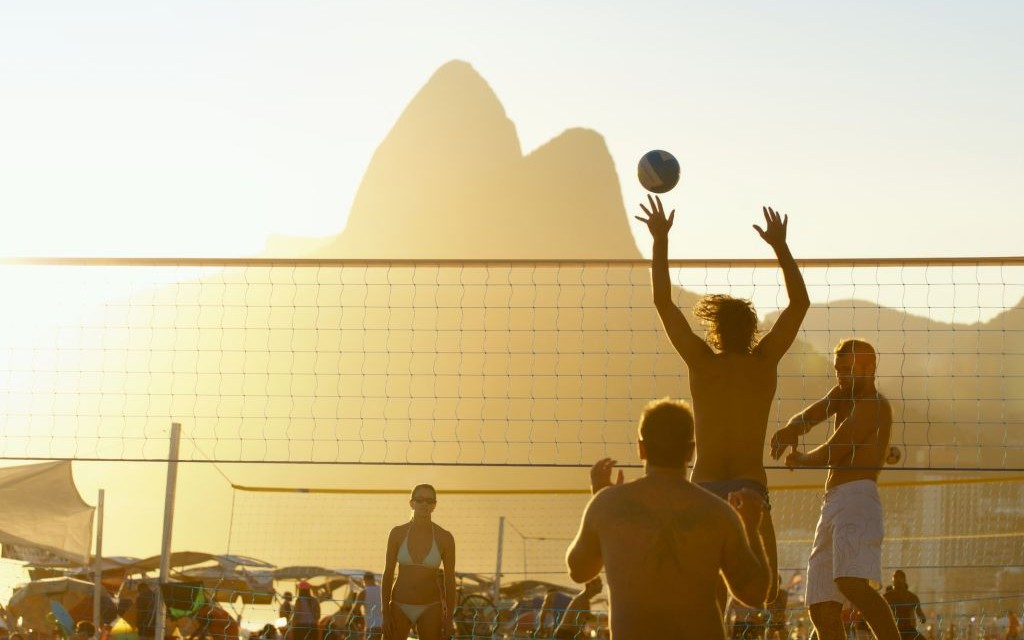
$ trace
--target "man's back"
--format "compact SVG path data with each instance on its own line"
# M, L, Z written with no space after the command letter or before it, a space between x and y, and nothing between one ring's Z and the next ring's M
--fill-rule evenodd
M693 400L697 449L692 478L695 483L745 478L767 485L763 459L767 424L772 402L777 388L777 359L755 353L709 353L688 362L690 390Z
M598 530L611 599L611 624L613 636L617 640L664 637L704 639L725 638L723 619L714 595L723 557L742 534L737 517L729 505L702 489L684 481L671 482L644 477L634 482L606 489L595 498L593 505L594 522Z
M882 595L892 610L899 630L901 631L909 631L916 630L917 616L916 618L917 610L920 605L920 601L917 595L912 592L908 589L896 587L888 590Z

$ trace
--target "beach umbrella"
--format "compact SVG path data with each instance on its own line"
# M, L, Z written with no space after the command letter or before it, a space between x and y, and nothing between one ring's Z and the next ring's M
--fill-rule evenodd
M210 598L219 602L233 602L239 599L245 604L270 604L274 599L273 577L268 571L256 572L245 571L243 567L232 568L216 565L203 567L194 567L180 571L178 575L187 580L202 582Z
M46 614L54 612L50 602L58 603L64 610L68 611L74 620L91 620L95 585L91 582L65 577L36 580L17 587L12 595L7 608L12 617L22 617L24 626L30 628L45 629L47 625ZM101 591L101 618L103 622L110 622L117 617L117 610L112 598L105 591Z

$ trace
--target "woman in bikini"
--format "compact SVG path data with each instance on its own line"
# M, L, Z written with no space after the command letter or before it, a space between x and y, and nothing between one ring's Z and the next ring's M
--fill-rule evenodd
M429 484L420 484L413 489L410 502L413 513L410 521L391 530L388 540L386 562L381 588L385 640L404 640L414 626L420 640L439 640L450 636L453 628L452 621L456 595L455 582L455 543L451 533L432 522L431 515L436 506L437 491ZM438 579L439 569L443 564L443 581ZM400 570L396 579L394 570L397 563Z

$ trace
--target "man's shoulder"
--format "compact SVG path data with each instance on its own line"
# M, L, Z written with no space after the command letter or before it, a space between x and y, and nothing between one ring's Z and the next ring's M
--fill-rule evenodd
M590 510L599 513L617 509L624 504L649 505L655 502L662 508L669 510L693 510L703 517L723 517L733 513L732 507L726 502L700 486L687 480L683 480L670 486L662 485L653 487L640 480L604 488L592 497Z
M867 410L867 415L872 415L879 421L892 421L892 407L891 403L887 397L877 391L876 393L862 397L857 397L852 399L852 410L854 412Z
M876 390L873 394L853 398L856 404L873 404L886 409L891 408L891 402L884 394Z

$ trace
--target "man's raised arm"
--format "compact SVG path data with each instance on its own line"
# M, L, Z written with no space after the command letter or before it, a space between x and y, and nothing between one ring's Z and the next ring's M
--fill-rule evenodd
M766 224L764 229L754 224L754 228L765 242L771 246L782 269L789 302L787 306L780 314L773 327L759 342L756 351L764 353L777 359L781 358L793 343L810 305L807 289L799 269L786 241L786 235L788 224L788 216L781 215L770 207L762 207Z
M670 279L668 265L668 233L674 221L674 209L666 218L660 197L648 196L650 209L640 204L647 217L634 216L647 225L653 239L651 272L653 300L667 334L674 347L688 365L698 356L710 353L710 349L704 341L694 333L684 315L672 300Z

